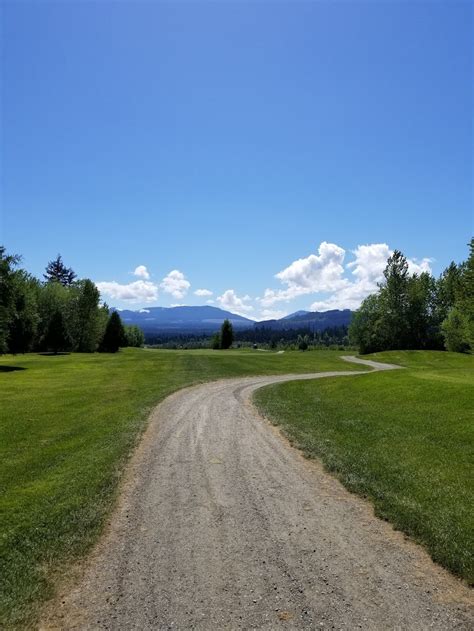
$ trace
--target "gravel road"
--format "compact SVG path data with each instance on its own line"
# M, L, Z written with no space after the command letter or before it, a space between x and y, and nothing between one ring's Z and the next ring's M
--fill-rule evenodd
M104 537L81 571L80 579L59 599L41 628L130 630L165 629L443 629L474 629L471 591L431 561L426 552L374 516L369 504L348 492L317 463L305 460L270 424L258 416L251 403L251 394L259 387L281 381L343 375L364 379L359 372L346 372L229 379L180 390L158 406L128 470L121 497ZM394 368L372 363L372 369Z

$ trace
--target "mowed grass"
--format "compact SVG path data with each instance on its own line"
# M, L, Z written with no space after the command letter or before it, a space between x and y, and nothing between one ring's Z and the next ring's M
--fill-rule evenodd
M129 349L115 355L5 356L0 358L0 627L23 628L34 623L39 604L53 595L55 582L73 561L85 553L96 539L113 502L124 465L146 423L151 408L171 392L191 384L220 378L246 375L359 369L341 361L338 352L322 351L307 353L293 352L281 354L255 351L164 351Z
M284 430L291 440L310 457L318 457L350 490L370 498L378 515L426 546L433 559L472 584L474 580L473 552L474 548L474 467L474 357L450 352L380 352L367 358L406 366L404 370L303 382L293 382L267 387L256 392L255 399L260 410Z

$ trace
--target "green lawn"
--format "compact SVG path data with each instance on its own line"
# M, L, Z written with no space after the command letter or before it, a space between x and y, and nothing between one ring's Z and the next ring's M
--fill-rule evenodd
M318 457L349 489L369 498L373 502L377 514L425 545L434 559L469 582L474 583L473 451L474 425L474 357L452 353L412 351L379 353L366 357L406 366L405 370L342 378L280 384L259 390L254 397L258 407L286 432L289 438L310 457Z
M145 424L150 409L172 391L193 383L234 376L329 370L356 370L362 367L344 363L338 358L342 353L331 351L274 353L254 351L161 351L130 349L116 355L6 356L0 358L0 627L24 627L34 621L38 605L54 593L55 576L88 550L96 538L112 505L123 466ZM23 369L8 371L8 366Z

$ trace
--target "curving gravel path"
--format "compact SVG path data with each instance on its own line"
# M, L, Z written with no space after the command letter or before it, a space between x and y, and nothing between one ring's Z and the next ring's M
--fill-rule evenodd
M224 380L180 390L157 407L143 439L132 460L121 498L105 536L87 563L76 586L60 599L42 628L131 630L166 629L435 629L473 629L472 595L465 586L430 561L427 553L375 517L367 503L348 492L317 463L305 460L272 426L257 415L249 400L258 387L282 381L362 374L348 371ZM380 371L397 367L346 357Z

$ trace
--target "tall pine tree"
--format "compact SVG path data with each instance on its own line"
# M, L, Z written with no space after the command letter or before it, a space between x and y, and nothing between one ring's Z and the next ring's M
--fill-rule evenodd
M220 342L221 349L228 349L232 345L234 338L233 327L231 322L227 319L225 319L221 327Z
M125 331L119 314L114 310L110 315L107 324L102 342L101 342L99 350L102 352L116 353L120 347L125 345Z
M65 266L59 253L56 258L48 263L44 276L46 282L58 282L64 286L71 286L77 276L72 269Z

